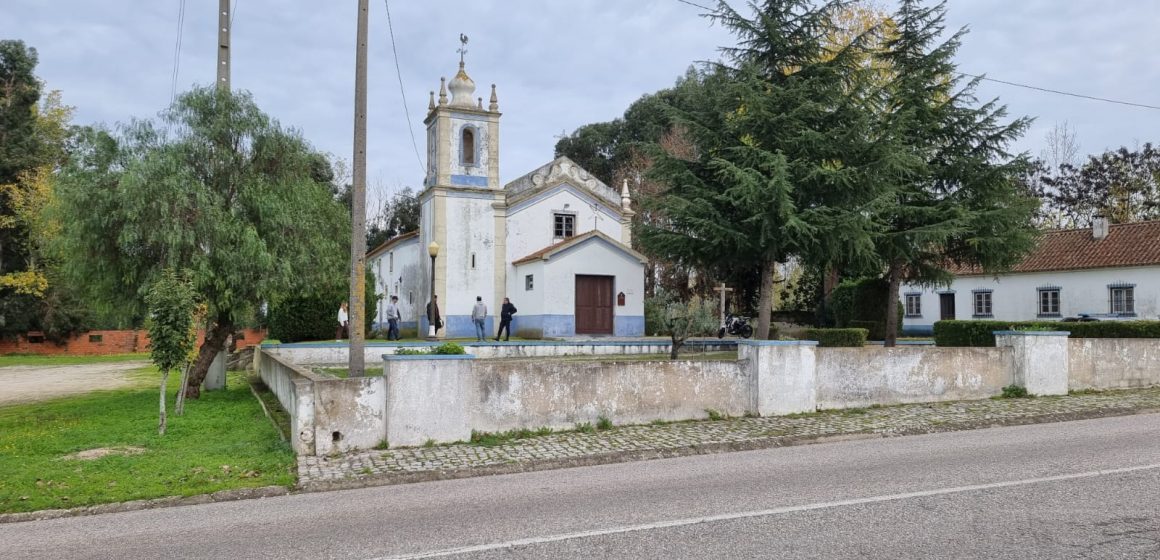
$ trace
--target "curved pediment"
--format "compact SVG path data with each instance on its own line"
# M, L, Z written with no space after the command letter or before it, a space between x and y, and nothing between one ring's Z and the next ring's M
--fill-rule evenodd
M618 193L567 157L562 156L507 184L504 188L509 206L545 190L566 183L589 192L597 198L607 203L612 208L619 208L621 201Z

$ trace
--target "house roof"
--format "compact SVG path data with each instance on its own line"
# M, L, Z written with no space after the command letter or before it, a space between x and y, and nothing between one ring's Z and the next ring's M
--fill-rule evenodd
M1009 272L1018 273L1077 270L1118 267L1128 267L1160 265L1160 221L1141 222L1110 225L1107 237L1099 241L1093 237L1091 228L1049 231L1044 233L1033 250L1019 263ZM951 268L951 272L960 276L985 274L979 267L961 266Z
M555 255L571 247L579 245L593 239L602 240L610 244L616 249L633 257L643 263L647 262L647 258L638 252L597 230L593 230L569 238L532 253L512 263L514 265L520 265L539 260L548 261Z
M420 231L416 230L411 232L401 234L384 242L377 247L367 253L367 259L372 258L381 254L405 241L417 237Z

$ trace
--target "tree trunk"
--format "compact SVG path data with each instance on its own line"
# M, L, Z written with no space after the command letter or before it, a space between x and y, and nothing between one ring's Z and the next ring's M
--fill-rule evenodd
M892 261L888 271L888 278L889 282L888 297L886 308L887 315L885 319L886 330L884 343L885 347L894 347L896 343L898 328L898 320L897 316L898 306L898 295L900 287L902 272L902 265L898 260Z
M761 281L761 285L759 297L758 322L757 326L756 339L763 340L767 340L769 337L771 321L772 299L776 261L772 259L768 259L762 264Z
M679 348L682 346L685 340L685 337L679 337L675 332L671 335L672 345L671 343L670 358L672 360L676 360L678 357Z
M162 370L161 375L159 413L159 424L158 431L159 435L165 435L167 426L166 403L166 389L168 374L168 370Z
M175 416L182 416L184 412L185 394L190 371L192 364L187 363L183 369L179 384L179 389L176 396L174 412Z
M186 398L196 399L200 397L200 387L203 382L214 359L224 347L227 339L233 328L232 323L223 316L219 316L213 327L208 330L186 382L185 393Z
M832 296L834 291L841 281L840 269L835 264L828 264L823 271L822 304L822 312L819 317L819 326L825 326L828 322L829 312L832 302Z

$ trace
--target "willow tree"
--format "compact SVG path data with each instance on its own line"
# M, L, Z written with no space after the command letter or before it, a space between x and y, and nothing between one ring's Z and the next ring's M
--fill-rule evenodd
M1007 147L1025 131L1031 120L1024 118L1007 120L1006 109L995 101L978 104L973 94L978 78L961 83L953 58L966 31L961 29L943 41L945 3L926 6L919 0L902 0L894 19L897 34L879 55L890 67L894 77L883 91L881 118L875 137L883 155L873 176L878 188L890 193L888 202L878 208L877 219L883 227L876 238L877 252L885 268L890 288L886 309L886 345L893 346L897 333L897 296L902 282L931 285L949 282L951 276L947 269L952 264L973 266L992 273L1005 271L1033 246L1035 235L1032 219L1039 204L1018 182L1028 167L1027 156L1010 154Z
M180 96L158 121L140 120L119 127L116 133L89 128L76 135L72 157L60 174L57 212L68 226L61 235L72 275L84 279L93 298L126 308L141 309L147 290L166 268L188 271L199 300L206 304L208 329L187 382L187 397L196 398L212 359L223 349L229 334L263 302L276 301L317 285L345 269L349 244L347 211L333 197L318 164L322 157L298 133L286 130L258 109L249 94L200 87Z
M837 25L835 18L847 4L833 1L818 6L804 0L768 0L754 4L754 14L746 17L722 2L712 17L735 33L739 44L724 50L728 60L685 87L696 87L701 100L687 109L672 108L673 130L684 150L658 149L651 175L668 187L650 202L664 218L658 225L642 227L641 241L652 253L708 266L742 262L759 269L761 278L757 330L758 338L768 338L775 266L792 256L808 255L809 262L863 262L873 259L873 213L866 210L877 200L876 184L864 181L867 129L871 121L862 90L868 86L863 39L856 38L837 49L829 46Z

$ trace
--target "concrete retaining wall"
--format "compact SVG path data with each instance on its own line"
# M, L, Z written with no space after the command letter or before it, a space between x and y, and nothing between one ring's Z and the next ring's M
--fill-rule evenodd
M817 350L817 405L819 409L854 408L875 405L981 399L1001 394L1001 388L1013 383L1012 349L1008 348L962 348L900 347L891 348L874 347L858 348L822 348Z
M1069 388L1075 390L1098 389L1136 388L1160 385L1160 340L1152 339L1070 339L1068 352L1069 364Z
M468 353L481 359L570 356L587 355L627 355L668 354L672 345L664 339L642 339L630 341L532 341L497 343L486 342L480 343L473 342L462 344ZM321 342L309 343L262 345L266 353L277 353L290 362L298 364L343 364L349 361L349 347L346 343ZM400 348L428 348L442 344L438 342L413 342L409 343L369 343L364 348L364 360L367 365L380 363L383 355L392 355ZM738 348L737 340L693 340L681 347L681 353L732 351Z

